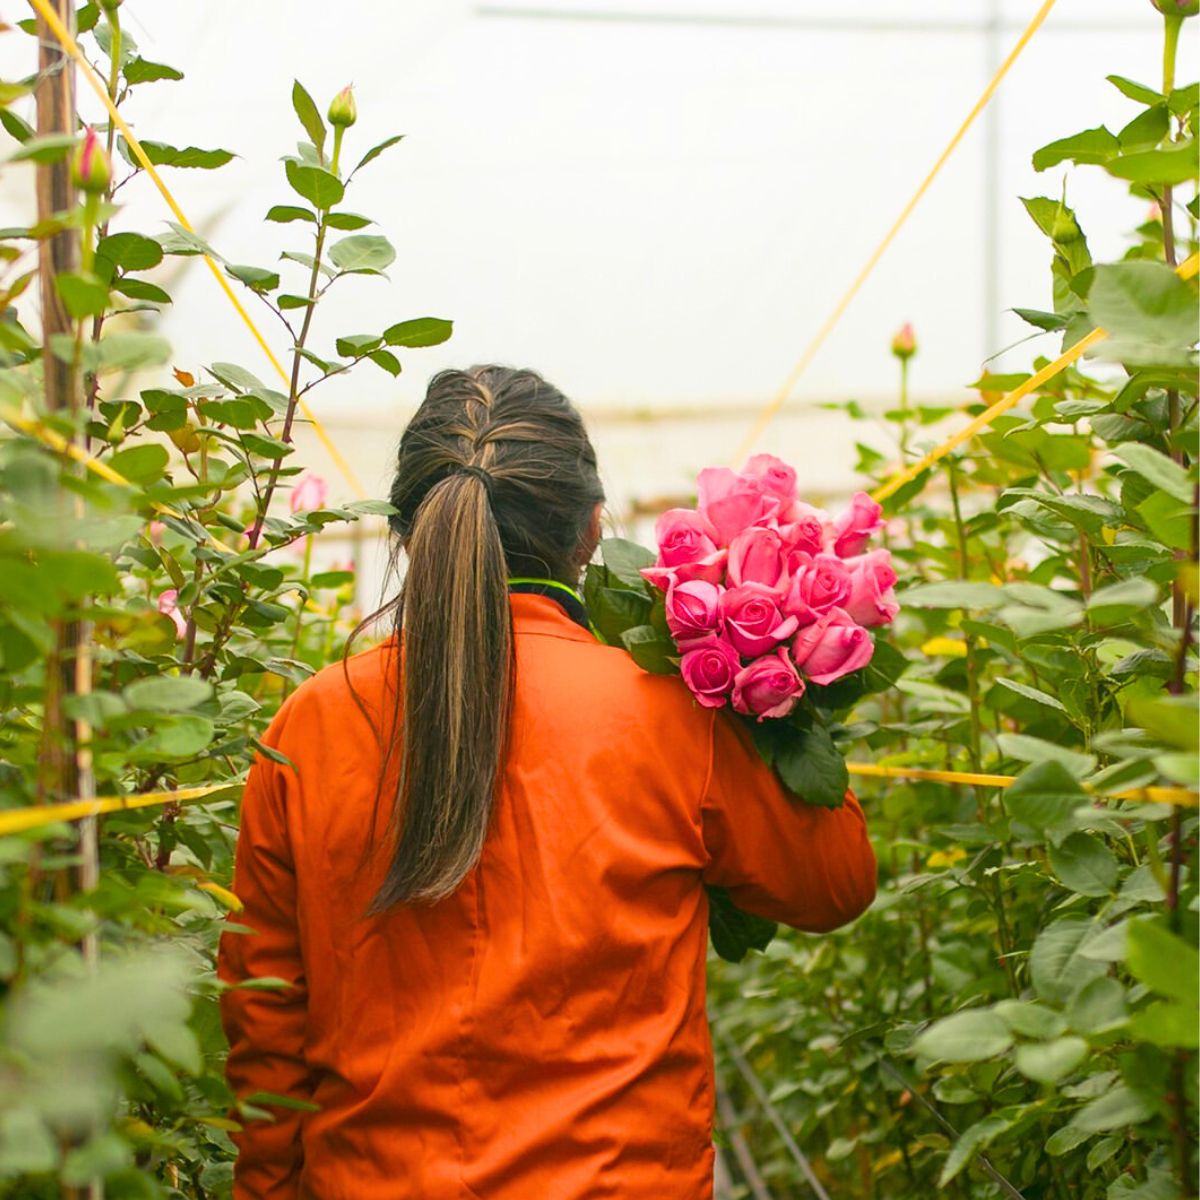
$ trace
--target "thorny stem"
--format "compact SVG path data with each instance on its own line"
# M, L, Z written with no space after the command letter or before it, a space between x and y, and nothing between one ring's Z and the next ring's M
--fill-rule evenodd
M965 661L970 709L970 756L973 771L979 771L981 762L981 741L982 737L975 639L971 633L965 633L966 657ZM957 461L951 456L948 460L948 477L954 515L958 552L959 579L968 580L968 542L959 499Z

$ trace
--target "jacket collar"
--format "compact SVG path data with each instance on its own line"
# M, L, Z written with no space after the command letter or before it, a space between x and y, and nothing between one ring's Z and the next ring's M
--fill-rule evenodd
M510 599L515 631L519 634L536 634L558 637L581 642L594 642L595 638L589 631L575 622L558 602L548 596L534 594L512 593Z

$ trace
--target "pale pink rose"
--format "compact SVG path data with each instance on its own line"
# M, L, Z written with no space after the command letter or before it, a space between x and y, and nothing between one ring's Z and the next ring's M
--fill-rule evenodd
M156 546L161 545L162 537L167 528L164 522L159 520L152 520L148 526L148 536L150 541Z
M894 587L898 577L891 564L891 553L885 549L878 549L847 560L843 563L849 570L851 585L849 598L842 606L851 618L864 627L872 627L891 623L899 611L899 605L895 598Z
M758 480L766 494L778 498L784 506L796 500L796 473L794 469L773 455L767 454L758 454L749 459L742 471L744 477Z
M835 518L833 525L833 550L839 557L848 558L862 553L872 535L883 526L881 506L864 492L858 492L854 496L848 509Z
M785 513L786 520L782 521L778 527L781 538L789 551L816 554L822 552L831 523L827 513L803 502L795 501Z
M162 592L158 598L157 607L160 613L169 616L175 626L178 637L182 637L186 634L187 622L177 605L178 589L169 589Z
M797 556L791 583L783 602L783 612L796 617L801 628L811 624L832 608L844 606L851 595L852 583L851 574L841 559L829 554L819 554L811 556Z
M792 644L792 659L808 680L819 685L826 685L867 665L873 655L874 645L870 634L860 626L842 609L835 608L821 616L818 621L800 631Z
M672 509L662 514L655 525L656 540L659 551L655 566L640 572L648 581L665 591L675 583L700 579L717 585L723 579L726 553L716 546L716 531L700 513L689 509Z
M307 472L299 478L290 495L290 509L294 513L313 511L324 507L328 493L328 484L322 477Z
M690 649L690 644L719 634L724 630L720 606L720 599L723 589L707 581L693 580L674 584L668 592L665 604L666 621L677 646L682 650Z
M767 718L779 718L788 715L804 692L806 686L790 661L785 647L779 647L775 653L758 658L738 673L735 679L732 700L734 709L741 713L755 715L759 722Z
M694 645L681 657L680 670L685 683L701 706L712 708L724 706L741 665L738 654L729 643L720 638L712 637Z
M771 652L799 627L795 617L787 617L780 611L777 593L761 584L749 583L728 589L721 598L721 608L725 623L725 634L736 650L747 657L754 657Z
M778 513L780 505L778 498L767 494L761 480L742 476L727 468L709 468L700 472L697 481L700 513L710 522L717 534L717 544L723 547L729 545L737 535L751 526L764 523Z
M730 544L728 554L728 576L732 585L739 586L749 583L761 584L770 589L779 589L786 581L786 563L782 541L778 532L774 529L758 526L752 526L738 534Z

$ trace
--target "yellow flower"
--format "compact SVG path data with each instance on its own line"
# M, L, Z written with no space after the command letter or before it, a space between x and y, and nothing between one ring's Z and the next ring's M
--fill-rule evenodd
M965 850L955 847L948 850L939 850L932 853L927 860L927 866L932 869L947 868L953 866L967 857Z
M931 657L941 656L946 657L966 657L967 650L965 642L957 639L939 636L930 639L922 645L921 650L924 655Z

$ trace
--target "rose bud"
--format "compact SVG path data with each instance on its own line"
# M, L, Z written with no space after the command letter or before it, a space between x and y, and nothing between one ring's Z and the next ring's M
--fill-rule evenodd
M305 473L292 490L290 498L290 509L292 513L305 512L323 508L328 494L328 485L324 479L312 473Z
M891 553L885 549L878 549L843 562L849 570L851 585L849 597L842 606L853 620L863 626L872 627L891 623L901 608L895 598L894 586L898 578L891 564Z
M814 556L804 556L808 561L798 564L782 606L785 613L796 618L801 627L812 624L824 613L835 607L842 607L851 596L852 588L851 573L841 559L829 554L819 554Z
M1150 0L1155 8L1166 16L1173 16L1188 17L1196 15L1200 10L1200 0Z
M689 644L721 633L723 629L720 600L723 589L703 579L675 583L668 592L665 604L666 622L678 647L685 650L689 648Z
M853 557L863 552L872 534L883 527L882 507L864 492L858 492L853 496L850 508L835 518L832 528L834 553L842 558Z
M767 493L762 480L737 474L728 468L707 468L698 475L698 510L709 522L716 532L718 546L727 547L739 533L751 526L763 524L779 512L780 502L778 498Z
M760 722L767 718L780 718L789 714L806 687L790 661L785 647L780 647L776 653L758 658L738 673L735 679L732 700L736 712L755 715Z
M796 665L812 683L826 685L867 665L873 655L874 645L869 633L859 625L842 609L832 609L813 624L800 631L792 644L792 657Z
M894 336L891 345L892 354L903 362L915 354L917 347L914 330L911 323L905 323Z
M186 634L187 623L177 605L178 589L168 589L160 594L157 605L158 611L170 618L175 626L178 637L182 637Z
M790 557L796 552L816 554L823 550L827 531L832 525L827 513L808 504L798 501L792 504L787 514L787 523L779 524L779 532Z
M347 86L338 93L330 105L327 115L330 126L347 128L355 124L357 119L357 110L351 86Z
M758 480L765 494L776 497L785 505L790 503L796 499L796 471L773 455L767 454L759 454L749 459L742 473L745 478Z
M751 658L774 651L778 644L792 635L799 626L795 617L785 617L779 608L776 593L760 584L751 583L729 589L721 596L721 609L725 622L726 637L738 652Z
M777 530L759 526L752 526L737 535L730 544L728 555L728 574L730 582L735 586L746 584L760 584L770 589L778 589L786 583L786 564L782 540Z
M720 638L712 637L694 645L682 657L680 665L681 674L685 683L701 706L712 708L724 706L741 666L738 654L729 643Z
M108 188L111 181L111 165L94 129L89 126L82 142L75 150L72 160L72 178L77 187L88 193L102 193Z

